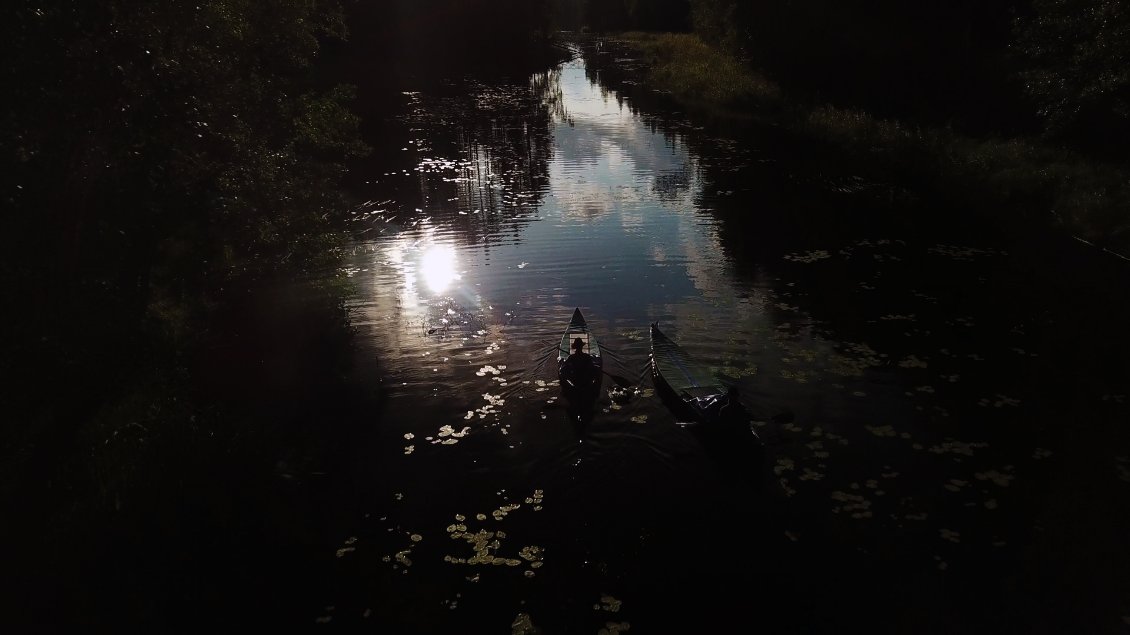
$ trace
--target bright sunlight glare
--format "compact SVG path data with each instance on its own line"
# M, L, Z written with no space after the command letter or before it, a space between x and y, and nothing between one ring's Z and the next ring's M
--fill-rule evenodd
M460 275L456 270L457 261L454 247L446 245L434 245L426 250L422 255L420 263L419 274L430 290L434 293L443 293L453 281L459 279Z

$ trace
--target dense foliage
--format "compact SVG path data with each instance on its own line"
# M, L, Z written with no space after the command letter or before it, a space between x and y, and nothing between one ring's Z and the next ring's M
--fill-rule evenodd
M1031 17L1018 22L1018 47L1028 59L1023 74L1028 92L1035 100L1049 133L1060 139L1077 139L1094 150L1126 158L1126 143L1112 144L1110 139L1126 139L1130 133L1130 4L1123 0L1034 0Z
M119 278L123 294L146 296L147 288L137 286L158 271L175 273L177 287L199 285L204 277L227 269L271 266L297 246L288 244L286 227L303 222L332 202L326 189L309 186L334 177L344 157L361 149L353 139L354 120L348 115L346 89L317 94L306 76L323 36L344 36L344 25L331 3L285 2L262 3L218 0L210 2L175 2L139 8L132 3L26 3L5 26L6 83L13 91L4 120L6 172L15 181L8 200L16 209L7 237L35 237L33 252L20 254L59 272L66 279ZM115 252L121 259L105 262L106 253ZM179 248L154 249L170 241Z
M347 111L348 88L316 93L308 73L322 37L344 37L344 22L332 3L217 1L163 3L145 7L123 2L88 4L61 2L24 2L4 24L5 84L11 91L2 122L8 215L4 218L5 282L16 290L20 305L39 311L16 339L26 342L51 342L67 336L70 320L59 316L102 314L89 324L135 324L155 309L193 309L218 292L234 275L263 273L288 263L305 263L324 213L340 201L330 184L341 171L344 158L362 149L353 136L357 121ZM105 333L72 334L86 341Z
M9 92L0 119L5 212L0 221L0 281L7 292L6 329L0 364L5 389L0 400L8 422L0 436L3 505L21 521L5 528L38 540L60 540L75 515L98 509L140 513L143 488L184 487L190 470L167 474L171 459L207 462L205 449L189 439L208 439L217 455L231 451L230 441L240 435L233 420L220 427L201 418L207 403L189 403L199 382L191 376L190 356L214 325L215 311L252 286L248 282L308 269L333 250L329 214L343 202L337 183L348 157L366 150L356 137L358 122L349 110L350 88L320 86L313 65L323 42L347 35L339 5L329 1L174 0L163 3L19 1L0 26L5 63L0 79Z
M0 501L8 517L1 540L20 549L4 557L14 587L4 611L10 622L32 621L37 631L76 624L153 625L173 614L184 624L186 606L218 605L247 578L196 585L210 568L239 549L262 568L270 568L269 548L257 553L239 545L239 536L271 514L280 518L294 506L272 500L272 468L295 447L318 451L307 430L254 414L256 407L226 408L221 394L201 395L208 381L221 381L225 374L201 372L200 352L221 335L219 315L257 285L320 265L337 239L328 222L344 202L337 184L347 158L364 151L350 107L351 89L319 82L315 62L323 43L346 36L342 14L335 2L222 0L154 3L19 1L0 25L7 95L0 120L5 213L0 219L0 281L7 293L5 341L0 351L0 403L7 423L0 431ZM296 326L319 333L310 349L333 356L344 333L330 297ZM238 372L251 366L228 356L219 370ZM132 560L145 551L144 565Z

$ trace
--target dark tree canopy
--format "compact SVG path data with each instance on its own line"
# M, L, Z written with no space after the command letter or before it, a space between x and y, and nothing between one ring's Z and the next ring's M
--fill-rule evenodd
M1060 139L1073 137L1104 153L1121 153L1125 156L1126 144L1111 144L1110 139L1130 139L1130 4L1124 0L1035 0L1029 17L1017 22L1018 47L1027 61L1023 74L1026 90L1038 104L1039 113L1051 135Z
M690 0L552 0L554 27L559 29L576 30L583 28L599 32L631 30L658 31L687 31L691 29Z
M6 357L25 379L29 368L63 366L81 373L86 363L98 364L100 348L120 354L138 345L140 323L182 324L209 303L232 278L303 266L325 249L317 245L326 210L341 205L336 188L326 186L341 175L345 158L363 150L356 138L356 118L348 112L349 89L318 90L311 68L323 40L346 36L341 11L334 2L221 0L178 1L140 6L129 2L80 3L50 0L20 3L1 27L6 60L3 82L11 90L1 119L6 206L0 241L7 258L0 274L25 316L11 334L18 350Z

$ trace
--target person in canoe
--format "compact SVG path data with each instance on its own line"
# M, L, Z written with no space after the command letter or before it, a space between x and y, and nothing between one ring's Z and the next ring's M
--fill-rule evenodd
M572 345L572 353L569 358L569 363L576 368L583 368L587 369L592 363L591 355L583 351L585 344L582 338L574 338ZM584 365L577 366L580 364L588 364Z
M571 346L572 352L564 362L562 378L570 388L588 391L595 388L596 381L600 377L596 358L584 351L586 343L581 337L574 339Z

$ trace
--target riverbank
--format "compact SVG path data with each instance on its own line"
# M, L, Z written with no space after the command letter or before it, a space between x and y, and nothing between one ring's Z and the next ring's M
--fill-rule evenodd
M1028 138L973 138L950 130L876 118L863 111L840 108L834 105L793 101L772 79L761 75L737 59L689 34L629 32L605 39L605 46L618 44L636 50L645 59L647 85L676 99L681 105L712 117L750 119L779 127L807 141L823 144L838 152L866 178L913 184L922 194L950 205L975 210L1009 233L1049 228L1065 233L1121 259L1130 260L1130 182L1126 165L1094 161L1071 151Z
M93 624L136 630L187 632L224 621L230 625L290 627L326 570L326 554L339 539L333 518L344 482L344 451L358 430L357 411L377 408L379 394L350 380L351 340L339 288L315 283L276 284L235 297L213 315L204 341L174 351L148 345L143 351L122 350L122 360L107 359L102 369L110 382L89 377L41 396L43 426L27 426L4 472L4 501L11 520L4 532L12 591L5 606L7 623L32 630L70 629ZM35 422L31 414L15 413L18 423Z

